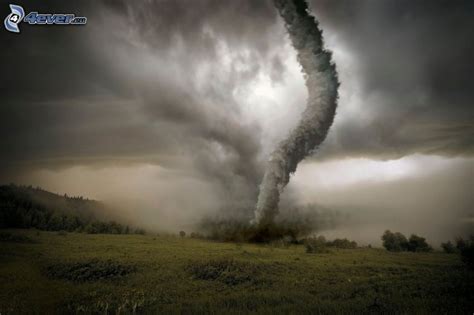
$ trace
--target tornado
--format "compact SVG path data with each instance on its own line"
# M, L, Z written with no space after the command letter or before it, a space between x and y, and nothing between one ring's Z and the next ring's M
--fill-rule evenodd
M290 175L296 171L298 163L313 153L324 140L334 119L337 105L339 81L335 65L332 61L332 53L324 48L322 33L315 18L309 14L307 3L303 0L274 0L274 4L284 22L293 46L297 53L297 60L301 66L308 93L307 105L295 129L291 131L286 139L279 143L268 159L255 210L255 216L252 223L260 225L272 224L277 213L280 195L290 179Z

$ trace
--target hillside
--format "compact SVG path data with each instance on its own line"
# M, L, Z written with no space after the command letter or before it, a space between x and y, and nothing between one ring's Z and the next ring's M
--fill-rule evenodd
M40 188L34 188L30 186L19 186L11 184L0 186L0 228L36 228L42 230L60 231L59 230L84 232L93 233L112 233L116 234L127 233L130 231L129 227L115 222L111 210L102 203L94 200L90 200L82 197L70 197L66 195L63 196L46 191Z

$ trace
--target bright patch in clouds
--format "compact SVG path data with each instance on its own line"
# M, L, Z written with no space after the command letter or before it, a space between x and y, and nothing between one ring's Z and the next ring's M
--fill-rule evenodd
M459 162L463 158L445 158L437 156L413 155L396 160L381 161L366 159L347 159L324 162L306 162L299 165L296 173L290 183L298 189L303 188L316 187L320 189L328 189L351 185L362 182L380 182L396 180L408 177L414 177L429 174L441 169L447 168L454 163Z

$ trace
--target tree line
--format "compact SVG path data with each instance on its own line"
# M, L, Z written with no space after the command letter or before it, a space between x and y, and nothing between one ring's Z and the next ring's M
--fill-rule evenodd
M19 186L12 184L0 186L0 228L34 228L42 230L55 231L83 232L87 233L120 234L138 233L142 234L146 233L143 229L135 228L114 221L106 220L99 220L96 214L103 210L104 206L99 202L83 198L82 196L74 197L62 196L48 192L40 188L34 188L31 186Z

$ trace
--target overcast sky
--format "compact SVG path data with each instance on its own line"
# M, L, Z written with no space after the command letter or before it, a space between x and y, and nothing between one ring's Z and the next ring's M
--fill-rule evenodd
M203 1L19 1L26 11L71 13L89 18L86 26L31 26L21 22L19 35L0 30L2 69L0 115L0 182L32 183L61 193L80 194L101 199L127 194L133 199L146 200L151 212L181 220L194 214L223 207L253 207L263 171L263 162L272 149L295 125L305 105L307 93L296 57L282 22L270 1ZM446 204L435 212L454 211L462 220L472 218L473 200L470 191L474 184L474 61L474 1L370 1L310 0L311 11L320 22L328 49L332 50L341 82L339 106L334 124L322 149L299 168L287 191L304 202L321 202L329 204L341 197L346 204L362 202L354 196L353 186L366 187L376 179L379 187L388 187L397 181L426 184L435 180L447 195ZM9 14L8 1L1 0L1 17ZM387 188L396 200L407 192ZM415 204L394 204L395 211L401 207L419 209ZM418 199L427 198L427 187Z

